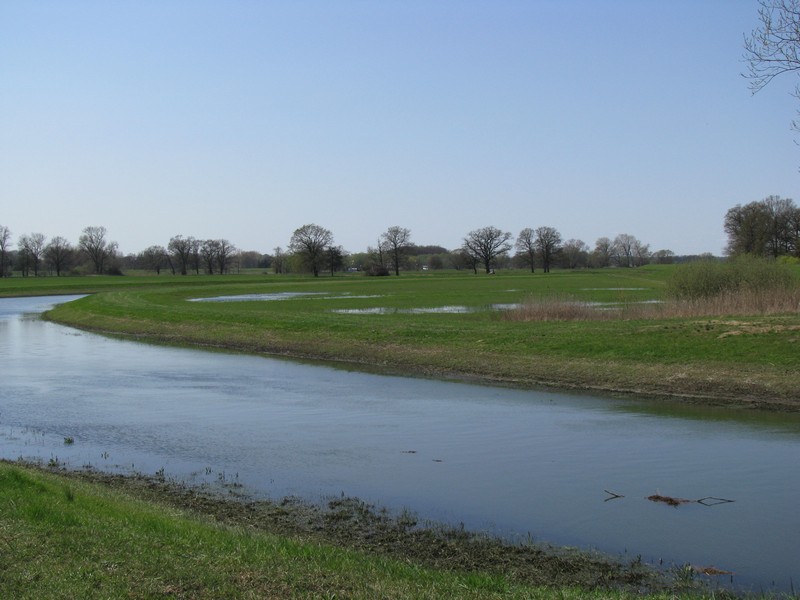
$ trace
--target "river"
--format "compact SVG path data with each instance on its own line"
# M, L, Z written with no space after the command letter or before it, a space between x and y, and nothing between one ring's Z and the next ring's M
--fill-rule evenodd
M155 346L94 335L44 321L37 315L66 297L0 299L0 456L107 470L158 473L184 481L232 486L257 496L297 495L313 501L344 493L392 509L410 509L420 517L484 530L512 539L529 539L594 549L659 565L713 566L735 574L718 578L720 584L741 589L788 591L800 581L800 417L538 391L529 391L355 372L339 368L251 356ZM733 502L693 502L674 507L646 499L655 493L692 500L714 497Z

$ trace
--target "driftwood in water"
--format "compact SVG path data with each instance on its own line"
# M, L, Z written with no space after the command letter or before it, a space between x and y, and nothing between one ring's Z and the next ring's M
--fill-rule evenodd
M707 497L696 500L691 500L667 496L659 494L654 494L646 498L649 500L655 502L659 502L676 507L683 504L698 503L707 506L712 506L725 503L730 503L735 502L732 500L714 497Z
M659 502L667 504L671 506L678 506L682 504L692 503L693 501L685 499L672 497L668 496L664 496L659 494L654 494L646 498L649 500L655 502Z

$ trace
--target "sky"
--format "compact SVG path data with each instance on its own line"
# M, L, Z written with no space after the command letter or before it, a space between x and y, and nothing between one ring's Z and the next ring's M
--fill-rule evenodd
M3 0L0 4L0 222L18 236L36 232L76 241L85 226L104 226L123 254L135 253L177 235L227 239L241 249L267 253L287 245L294 229L310 222L326 227L347 252L365 252L391 225L409 228L413 243L458 248L469 231L491 225L516 235L525 227L555 226L564 239L581 239L592 248L598 237L630 233L655 250L669 249L677 254L722 253L726 240L722 226L727 209L772 195L800 199L800 135L790 129L800 103L791 93L797 81L787 74L753 96L744 77L743 38L758 25L757 0L95 0Z

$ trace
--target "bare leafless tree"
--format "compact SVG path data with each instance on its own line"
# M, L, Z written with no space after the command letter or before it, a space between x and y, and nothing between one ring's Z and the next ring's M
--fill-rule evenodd
M577 239L570 239L563 243L562 250L568 268L574 269L580 266L585 266L587 260L589 248L587 244L581 240Z
M285 254L282 248L279 246L274 248L273 253L273 257L272 261L273 267L275 274L282 274L286 272L287 263L287 259Z
M217 266L220 274L225 274L230 270L231 264L235 257L238 251L234 244L232 244L228 239L215 239L217 252L216 255Z
M304 265L317 277L325 264L327 248L333 244L333 234L325 228L315 224L307 224L295 230L290 240L289 247L291 251L299 257Z
M518 254L530 268L533 274L535 270L536 236L532 228L523 228L520 232L517 238L515 245Z
M166 248L159 245L152 245L144 250L138 255L138 259L142 266L148 269L155 271L158 276L160 272L166 265L170 267L173 275L175 274L175 270L173 261Z
M88 257L93 264L96 274L102 274L108 259L116 255L117 249L117 243L106 240L107 231L105 227L99 226L89 226L84 229L79 239L78 246Z
M616 236L613 245L618 266L625 267L634 267L634 253L636 245L639 243L635 236L623 233Z
M760 91L775 78L783 74L800 72L800 0L759 0L759 26L745 37L744 46L745 51L744 58L749 70L745 76L749 81L750 88L753 93ZM796 84L794 94L800 99L800 84ZM800 131L800 124L795 120L792 124L794 129Z
M74 252L71 244L63 236L55 236L46 246L44 252L45 259L51 268L55 270L57 276L61 276L62 272L69 267L70 262Z
M553 257L560 249L561 239L561 235L554 227L544 226L535 229L536 239L535 243L539 256L541 257L543 269L545 273L550 272L550 268Z
M28 268L32 268L34 276L38 276L39 269L43 256L46 243L46 235L39 233L21 235L18 241L18 250L23 255L24 263L23 274L27 274Z
M196 238L190 237L184 237L180 234L171 238L168 244L167 249L170 254L174 264L177 264L181 275L187 275L189 265L192 258L192 253L195 247Z
M598 267L608 267L615 253L614 245L611 239L607 237L599 237L595 243L595 248L592 254L592 265Z
M393 226L381 235L381 242L390 254L392 265L396 275L399 276L401 263L410 243L411 233L409 229L397 226Z
M0 278L5 277L6 275L6 267L9 261L9 249L11 242L11 230L6 226L0 225Z
M509 232L504 232L497 228L492 226L488 226L469 232L464 239L463 248L467 253L483 263L487 274L491 272L493 261L499 256L506 254L513 247L509 241L513 235Z

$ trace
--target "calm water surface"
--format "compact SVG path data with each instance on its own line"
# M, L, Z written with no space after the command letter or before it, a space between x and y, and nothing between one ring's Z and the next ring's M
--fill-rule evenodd
M96 336L40 320L36 314L69 297L0 300L0 456L11 459L22 457L111 470L133 470L152 474L163 468L167 475L200 483L208 481L242 484L249 493L277 497L292 494L314 500L343 493L393 508L410 508L422 518L457 523L503 535L599 549L655 563L713 566L737 573L721 582L747 588L788 590L800 583L800 417L736 412L498 388L359 373L265 358L150 346ZM714 506L691 504L673 508L645 500L656 493L695 500L713 495L736 502ZM625 496L609 501L605 489Z

